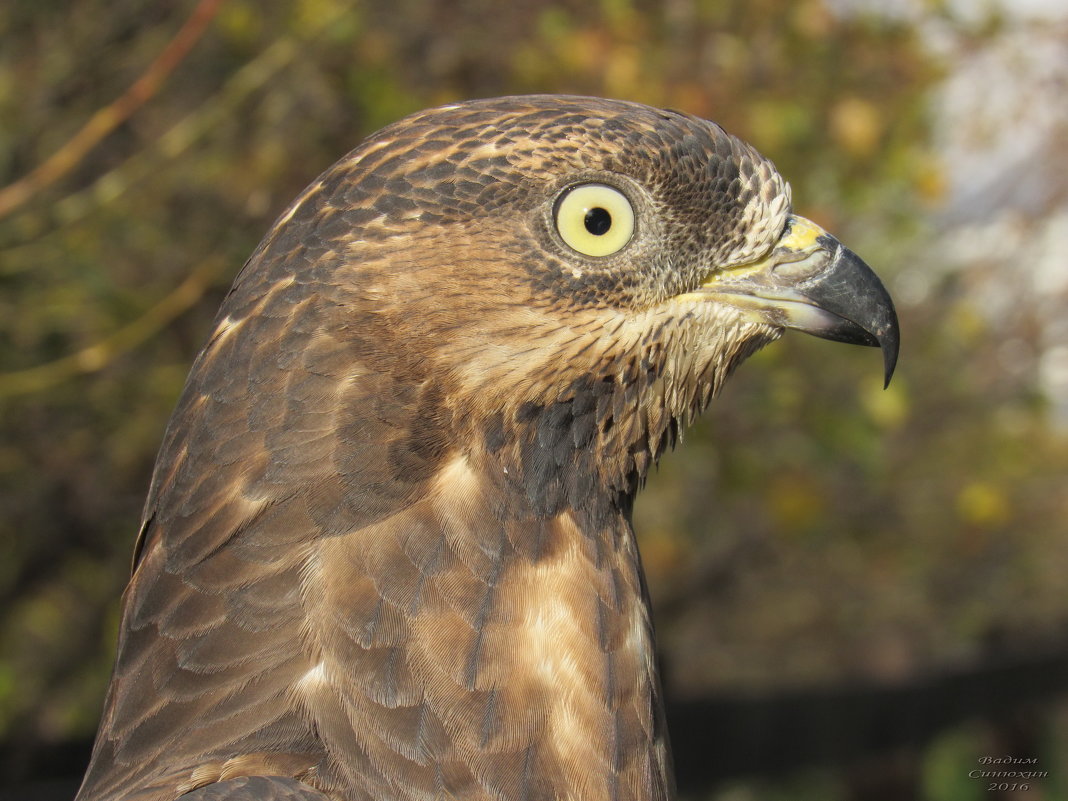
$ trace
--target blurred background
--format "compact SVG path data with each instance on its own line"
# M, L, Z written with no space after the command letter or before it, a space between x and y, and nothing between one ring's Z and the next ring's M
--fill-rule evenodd
M471 97L540 91L604 95L682 109L717 121L770 156L793 185L796 209L833 231L876 268L897 300L904 335L899 371L884 393L878 353L790 335L749 361L651 480L634 513L654 598L680 786L685 798L724 801L1068 800L1068 7L1060 0L665 0L295 0L266 4L253 0L17 0L0 4L0 781L2 799L70 799L86 764L111 664L119 603L153 459L170 411L227 285L277 214L317 174L375 129L421 107ZM970 771L1002 769L1047 772L1036 779L983 780ZM1030 759L1023 767L982 763L982 759Z

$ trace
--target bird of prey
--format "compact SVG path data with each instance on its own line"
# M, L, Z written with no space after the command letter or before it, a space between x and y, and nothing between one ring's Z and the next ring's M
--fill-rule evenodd
M168 425L152 481L122 612L117 659L92 759L77 801L325 801L661 801L674 793L646 589L630 519L633 500L650 467L741 361L790 327L843 342L882 346L888 380L897 354L897 322L889 295L866 264L817 225L792 213L789 186L767 159L711 122L627 102L557 95L472 101L417 113L374 134L312 183L280 217L234 281Z

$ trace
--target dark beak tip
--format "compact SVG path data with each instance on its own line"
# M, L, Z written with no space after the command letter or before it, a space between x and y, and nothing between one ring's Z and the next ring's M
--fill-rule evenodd
M826 295L821 298L818 293L813 296L817 300L824 300L823 308L840 315L857 327L872 345L880 346L884 361L884 389L888 387L896 368L900 341L899 322L892 298L874 271L853 252L833 240L836 245L836 258L824 281Z
M888 388L895 371L898 359L900 339L898 325L895 311L891 324L875 338L882 352L884 361L884 389Z

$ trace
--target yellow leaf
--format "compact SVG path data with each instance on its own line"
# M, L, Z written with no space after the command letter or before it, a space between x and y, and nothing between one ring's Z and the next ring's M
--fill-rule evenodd
M992 527L1005 523L1011 514L1010 502L1003 490L993 483L986 481L974 481L963 488L958 494L956 502L958 516L964 521L981 527Z

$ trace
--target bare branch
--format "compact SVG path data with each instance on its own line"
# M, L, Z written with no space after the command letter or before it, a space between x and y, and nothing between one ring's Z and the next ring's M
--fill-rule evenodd
M204 262L166 296L137 319L95 343L77 352L53 361L27 369L0 374L0 398L42 391L78 374L95 372L105 367L121 355L137 347L195 304L211 284L213 279L227 263L224 259L217 257Z
M76 223L101 206L115 201L133 185L159 170L159 164L175 160L212 131L245 98L260 89L289 64L300 52L300 42L287 37L276 41L230 76L222 88L146 148L133 154L118 166L97 178L92 184L49 205L48 222L55 227L46 234ZM42 231L32 228L29 237L23 232L23 238L28 240L5 247L0 274L9 275L38 267Z
M201 0L190 17L161 53L125 93L107 106L97 111L83 127L55 153L22 178L0 189L0 218L6 216L23 204L39 191L49 186L76 166L90 150L155 94L165 80L187 55L194 44L198 41L217 12L223 0Z

